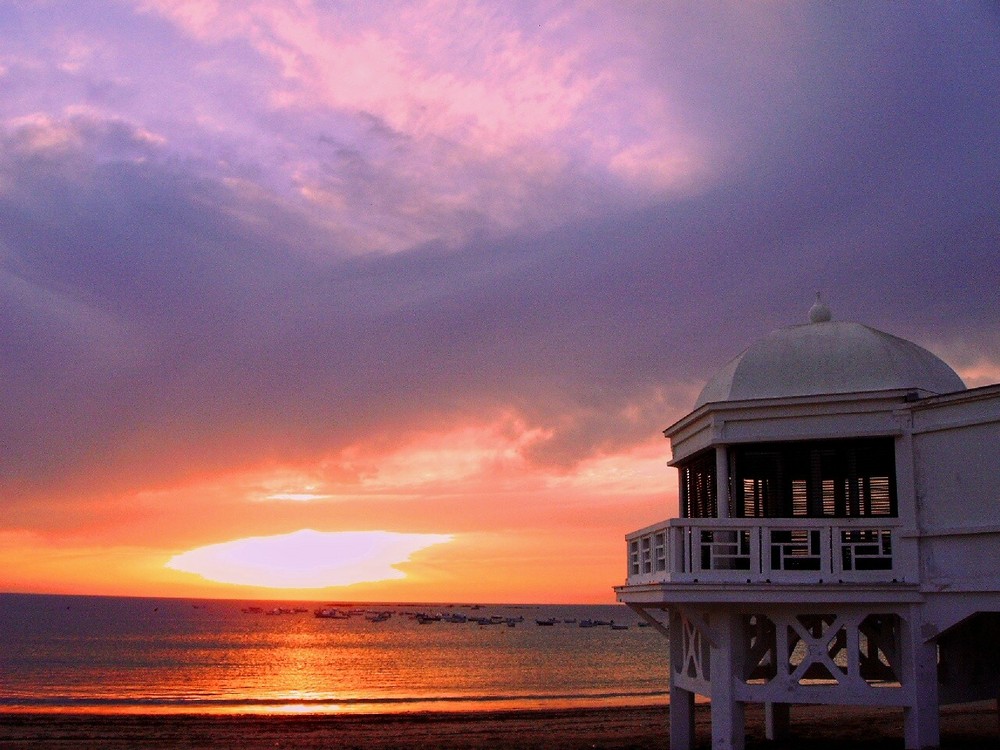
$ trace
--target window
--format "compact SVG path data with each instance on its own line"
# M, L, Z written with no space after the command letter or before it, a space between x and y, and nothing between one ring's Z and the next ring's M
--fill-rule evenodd
M681 517L690 518L708 518L716 516L715 450L710 450L700 454L679 467L680 473Z
M893 438L792 442L729 446L730 463L733 480L733 515L740 517L892 517L897 516Z
M655 569L658 573L666 570L666 536L665 532L660 532L654 535L654 547Z

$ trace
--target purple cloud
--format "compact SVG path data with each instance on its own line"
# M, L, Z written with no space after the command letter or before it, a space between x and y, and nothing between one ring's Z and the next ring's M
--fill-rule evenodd
M423 21L426 49L399 19L423 17L417 4L379 15L248 9L231 18L207 3L202 16L150 3L142 14L113 3L87 14L70 5L5 11L0 24L16 42L0 57L0 154L0 382L0 493L13 501L74 491L131 490L195 473L236 469L255 456L304 463L361 439L403 435L426 424L512 410L548 435L525 452L532 461L563 469L588 456L636 445L690 407L691 390L754 339L775 327L800 322L819 288L836 312L913 339L963 367L985 359L999 368L995 287L1000 256L998 124L992 106L1000 94L997 16L988 6L901 8L865 5L796 9L779 23L763 8L609 10L558 4L517 9L473 5L449 27L432 14ZM351 63L337 72L326 43Z

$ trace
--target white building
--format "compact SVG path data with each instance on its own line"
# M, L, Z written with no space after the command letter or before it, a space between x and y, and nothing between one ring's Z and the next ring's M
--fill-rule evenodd
M743 748L745 704L764 704L769 738L787 732L789 707L799 703L902 707L906 749L937 747L939 704L1000 697L1000 384L970 390L948 365L918 345L856 323L836 321L819 301L810 311L810 323L772 332L728 364L704 387L693 411L665 430L680 474L680 516L627 535L628 577L616 596L670 637L671 749L692 747L694 695L710 696L713 749Z

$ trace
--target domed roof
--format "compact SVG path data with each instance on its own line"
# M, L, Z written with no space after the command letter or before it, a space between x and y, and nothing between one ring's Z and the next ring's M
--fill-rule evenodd
M932 353L911 342L855 322L833 321L828 308L819 301L810 311L810 323L784 328L773 332L751 346L724 367L705 385L694 408L713 402L793 396L803 396L900 389L924 390L933 393L949 393L966 389L964 383L951 367Z

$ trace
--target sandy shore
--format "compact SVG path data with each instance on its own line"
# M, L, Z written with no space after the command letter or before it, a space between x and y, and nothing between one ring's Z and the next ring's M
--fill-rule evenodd
M277 748L387 750L391 748L434 748L574 750L597 748L613 749L668 748L667 706L617 708L380 715L264 716L23 714L0 714L0 748L93 749L239 748L243 750L273 750ZM747 716L747 748L808 748L812 750L902 750L902 711L801 706L792 713L792 739L780 744L765 742L760 710L753 706ZM976 749L1000 748L996 703L990 702L942 709L942 748ZM698 705L696 724L699 748L710 748L709 707Z

